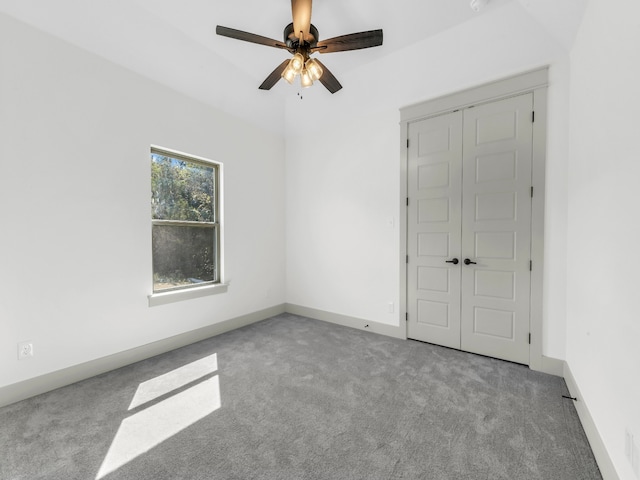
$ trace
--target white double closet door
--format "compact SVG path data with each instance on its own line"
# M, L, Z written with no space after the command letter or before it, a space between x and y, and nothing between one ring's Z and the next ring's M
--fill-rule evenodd
M445 346L529 365L530 282L532 167L532 126L533 94L526 94L476 106L410 123L408 129L408 264L407 271L408 337Z

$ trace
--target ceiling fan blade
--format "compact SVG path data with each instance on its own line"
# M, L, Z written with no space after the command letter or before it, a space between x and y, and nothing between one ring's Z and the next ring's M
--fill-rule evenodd
M312 5L312 0L291 0L294 31L296 38L300 38L300 32L302 32L304 40L309 42L313 38L310 33Z
M248 42L258 44L274 47L276 48L289 49L285 44L279 41L255 34L218 25L216 28L216 34L223 36Z
M330 72L328 68L317 59L314 60L322 67L323 71L323 75L318 80L333 94L340 90L342 86L335 76Z
M327 40L319 41L314 49L321 53L329 53L354 50L380 46L383 42L383 31L379 28L378 30L374 30L350 34L332 38Z
M264 81L258 88L264 90L269 90L280 80L282 73L290 62L290 59L287 59L280 64Z

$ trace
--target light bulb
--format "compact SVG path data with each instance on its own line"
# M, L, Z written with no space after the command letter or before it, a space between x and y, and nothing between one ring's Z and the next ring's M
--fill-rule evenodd
M312 86L313 82L313 81L307 69L303 69L301 73L301 85L304 89L305 88Z
M306 69L309 75L314 82L320 79L324 73L322 68L319 63L314 59L310 59L306 64Z
M300 53L296 53L293 57L290 63L291 67L294 69L295 74L300 74L303 69L304 65L304 58L302 54Z

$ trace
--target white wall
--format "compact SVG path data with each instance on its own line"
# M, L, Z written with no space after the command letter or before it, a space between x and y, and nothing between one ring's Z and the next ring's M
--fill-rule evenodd
M229 55L221 56L210 46L214 33L216 2L201 2L197 9L199 16L194 18L194 3L180 6L179 15L172 14L171 2L142 2L126 0L114 0L99 2L86 2L74 0L39 1L1 0L0 11L71 44L79 45L105 59L177 91L192 97L218 110L250 121L271 132L283 134L284 110L281 99L256 88L264 78L253 69L253 77L246 72L254 63L249 61L242 70L228 61ZM273 63L281 62L281 51L266 48L262 55L266 57L273 56ZM246 59L254 53L253 46L240 44L237 48L248 48ZM208 22L205 28L197 23L201 21ZM204 8L209 14L203 14Z
M547 203L554 206L546 210L545 307L543 354L564 359L565 330L563 281L566 256L565 230L566 216L567 109L568 53L515 2L423 42L408 46L398 53L384 57L357 72L343 75L333 71L345 88L332 97L319 86L303 91L303 100L292 98L287 105L288 133L287 152L287 302L398 326L404 313L397 310L399 298L399 216L403 210L400 197L400 141L399 108L545 65L551 64L549 96L550 129L548 151ZM396 312L390 315L386 309L389 301L395 302ZM331 69L331 54L321 59Z
M567 361L621 479L635 479L625 456L625 427L633 431L640 449L640 320L638 301L639 280L637 259L640 234L638 188L640 176L640 116L640 3L636 0L591 0L571 55L571 122L568 204L567 312L568 320Z
M0 387L282 303L284 303L284 139L188 98L0 14L0 310ZM224 173L225 257L226 279L232 282L227 293L163 306L148 308L147 297L151 290L150 166L149 147L152 143L223 162ZM17 342L26 340L34 342L35 358L17 361Z
M302 135L287 139L287 302L380 323L397 324L398 308L398 257L399 253L398 218L399 178L397 145L399 136L397 112L392 111L361 117L335 117L333 125L321 124L308 136ZM394 313L388 313L388 303L394 303Z

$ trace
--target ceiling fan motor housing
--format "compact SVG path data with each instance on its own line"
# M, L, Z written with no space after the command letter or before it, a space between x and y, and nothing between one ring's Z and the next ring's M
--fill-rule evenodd
M300 41L299 37L294 31L293 23L291 23L285 27L283 34L284 42L290 49L294 50L298 49ZM314 48L317 44L319 38L319 34L317 29L312 23L309 30L313 40L310 42L305 41L302 47L307 46L307 48Z

